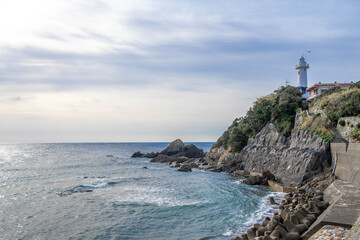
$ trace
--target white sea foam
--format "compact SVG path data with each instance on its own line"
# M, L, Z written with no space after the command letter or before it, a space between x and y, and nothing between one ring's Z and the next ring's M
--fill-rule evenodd
M206 201L196 200L191 200L181 199L181 197L177 197L171 189L153 188L140 187L136 187L130 188L126 187L121 190L121 196L114 199L114 203L129 204L137 204L142 205L151 204L159 206L167 207L186 206L206 204Z
M259 206L256 211L252 213L248 221L242 224L242 226L237 229L233 231L228 231L223 234L223 236L229 236L224 234L232 233L231 234L230 236L237 235L239 235L246 232L246 231L256 223L262 223L266 216L272 218L273 214L273 213L278 212L278 208L279 204L270 205L269 201L270 197L273 197L276 202L276 203L280 203L283 198L285 194L286 193L278 192L272 192L262 199Z
M99 188L103 188L108 186L109 184L107 182L103 182L103 183L92 185L82 185L82 187L87 188L94 189Z
M222 234L222 236L229 237L234 235L236 233L234 231L230 230L226 231L226 232Z
M264 219L266 217L272 217L273 213L278 212L278 206L280 206L276 204L272 206L269 202L270 197L273 197L277 203L280 203L285 193L277 192L276 193L272 193L262 199L259 207L258 210L251 214L251 219L250 217L249 221L244 224L248 227L250 227L255 223L261 223Z

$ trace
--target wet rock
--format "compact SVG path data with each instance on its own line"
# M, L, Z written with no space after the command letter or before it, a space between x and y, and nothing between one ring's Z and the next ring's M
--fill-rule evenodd
M268 185L268 180L275 180L275 176L268 171L264 171L261 175L257 176L248 176L244 181L244 183L251 185Z
M181 159L179 158L166 155L163 155L161 154L150 160L150 162L168 163L177 162L181 162L185 161L185 159Z
M222 168L220 167L212 166L208 166L210 167L206 167L205 170L211 172L222 172Z
M144 154L139 151L134 153L133 154L131 157L132 158L139 158L144 156Z
M160 154L161 153L157 153L151 152L152 153L147 153L143 155L143 157L148 158L154 158Z
M185 163L187 164L183 164L177 171L187 172L191 172L192 170L192 168L199 168L197 167L199 166L194 163Z

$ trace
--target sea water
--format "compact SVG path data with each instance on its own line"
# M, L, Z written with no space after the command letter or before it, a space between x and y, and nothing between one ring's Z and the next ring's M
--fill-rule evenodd
M158 163L151 163L145 158L129 158L136 151L146 152L161 151L170 143L77 143L75 144L8 144L0 145L0 239L228 239L243 232L250 226L273 212L276 207L268 204L270 195L280 200L281 194L273 192L267 187L242 184L241 178L222 173L214 173L197 170L190 172L179 172L169 166ZM198 147L208 151L213 143L193 143Z

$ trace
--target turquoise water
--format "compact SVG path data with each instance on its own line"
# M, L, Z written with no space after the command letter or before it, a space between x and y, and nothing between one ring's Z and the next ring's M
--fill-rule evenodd
M149 152L163 150L169 143L81 143L77 144L26 144L0 145L0 239L228 239L235 234L243 231L252 224L273 211L268 204L269 196L281 197L265 187L253 187L241 183L241 179L224 173L211 173L198 170L188 173L178 172L168 166L157 163L150 163L148 158L130 159L131 154L136 151ZM207 152L213 143L194 143Z

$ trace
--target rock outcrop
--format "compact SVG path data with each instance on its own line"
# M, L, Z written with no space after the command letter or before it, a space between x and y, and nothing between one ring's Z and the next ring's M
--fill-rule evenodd
M270 180L274 181L275 179L275 177L270 171L266 170L268 171L264 171L261 175L249 176L245 179L244 183L250 185L268 185L268 181Z
M160 152L160 154L170 156L179 157L196 158L200 158L205 156L205 155L202 149L197 148L196 146L192 144L186 145L179 139L178 139L174 141L167 147L167 148Z
M172 167L179 168L178 171L191 172L193 168L197 168L206 166L207 162L203 159L205 155L202 149L197 148L194 144L186 145L179 139L174 141L166 148L163 151L155 153L146 153L136 152L130 157L135 158L139 157L152 158L149 162L157 162L166 164Z
M146 153L136 152L130 157L135 158L140 157L151 158L155 158L161 155L164 156L178 157L197 158L201 158L205 156L205 155L202 149L197 148L196 146L192 144L186 145L179 139L178 139L174 141L166 148L163 151L155 153L154 152L150 153Z
M267 170L276 176L277 180L287 186L299 186L315 177L322 172L323 168L329 164L330 158L329 143L325 142L311 131L297 129L300 120L298 115L295 128L289 138L282 136L277 132L272 124L268 124L253 138L249 139L247 146L239 153L233 153L223 148L212 148L206 156L206 160L209 164L211 168L219 168L223 171L229 172L233 172L237 170L244 170L250 172L256 172L260 173Z

